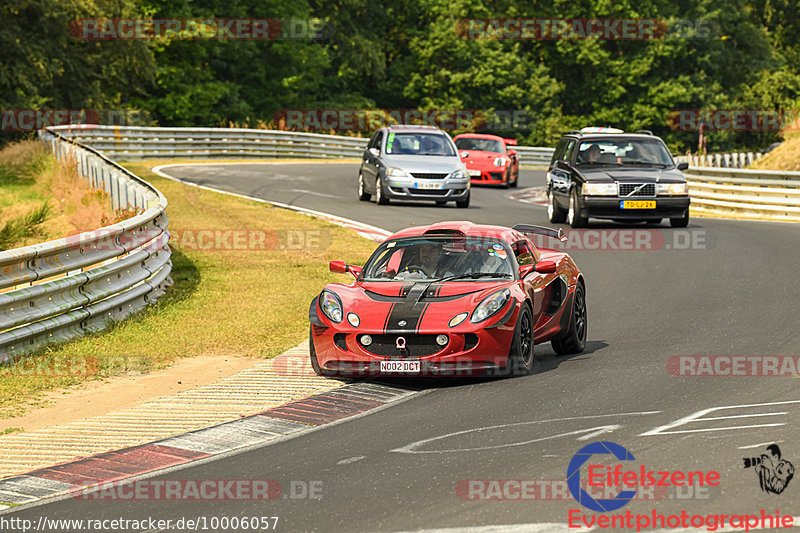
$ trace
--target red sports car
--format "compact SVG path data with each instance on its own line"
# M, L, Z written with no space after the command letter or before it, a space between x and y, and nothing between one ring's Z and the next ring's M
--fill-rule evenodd
M495 135L470 133L458 135L453 139L455 143L462 161L467 169L473 184L499 184L505 187L514 187L518 186L519 162L516 150L507 148L508 145L516 145L517 141L513 139L506 139Z
M570 256L560 251L537 247L531 238L549 237L565 240L564 232L525 224L511 228L460 222L443 222L429 226L408 228L395 234L379 245L363 267L332 260L330 268L332 272L352 274L356 280L350 284L331 283L312 301L310 308L310 356L313 369L320 375L526 375L532 370L535 344L549 341L558 354L582 352L586 344L587 320L584 277Z

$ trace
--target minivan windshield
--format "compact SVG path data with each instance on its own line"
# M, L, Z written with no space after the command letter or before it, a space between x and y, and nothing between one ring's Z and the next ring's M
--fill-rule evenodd
M439 156L456 156L455 152L451 144L447 138L440 134L430 133L405 133L389 132L386 142L386 153L393 155L416 155Z

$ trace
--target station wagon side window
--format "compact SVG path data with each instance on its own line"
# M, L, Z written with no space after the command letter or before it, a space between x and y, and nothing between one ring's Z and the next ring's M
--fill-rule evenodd
M567 162L571 162L574 151L576 144L577 144L575 140L570 140L567 145L564 156L563 156L562 160Z

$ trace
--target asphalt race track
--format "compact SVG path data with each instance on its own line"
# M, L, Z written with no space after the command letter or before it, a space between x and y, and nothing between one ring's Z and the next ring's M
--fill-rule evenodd
M569 249L587 278L588 344L585 354L556 358L548 344L536 346L537 373L520 379L427 381L421 394L398 405L255 450L158 476L162 479L269 479L281 482L288 497L269 502L102 502L67 499L13 513L22 518L90 518L278 516L278 531L396 531L525 523L519 531L550 530L567 523L570 509L594 516L569 496L548 491L525 501L468 501L469 480L564 480L571 457L587 443L603 439L625 446L648 471L719 471L722 484L701 490L672 488L650 500L634 500L618 511L705 514L776 513L799 516L800 479L795 479L781 495L762 493L756 472L742 467L744 457L759 456L769 443L779 443L785 459L800 467L800 381L789 377L679 377L668 372L667 359L676 356L790 356L800 357L797 274L800 270L800 231L796 225L695 218L684 231L662 226L627 226L593 221L587 231L578 233L583 246ZM206 186L336 214L390 230L445 220L461 220L508 225L522 222L549 226L544 207L512 201L504 189L473 188L470 209L417 204L379 206L356 200L356 163L214 165L171 167L164 172ZM619 247L620 230L645 232L651 249L593 249ZM544 171L521 170L520 187L544 186ZM302 499L302 486L321 487L321 499Z

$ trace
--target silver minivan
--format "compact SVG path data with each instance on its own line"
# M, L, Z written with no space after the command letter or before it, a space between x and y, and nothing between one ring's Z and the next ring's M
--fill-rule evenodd
M374 194L377 205L385 205L391 200L416 200L433 201L438 205L443 205L450 201L455 201L458 208L468 208L470 200L470 178L458 154L455 144L447 133L432 126L396 125L381 128L373 134L364 152L358 175L358 196L360 201L368 201Z

